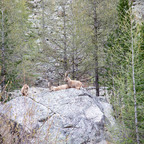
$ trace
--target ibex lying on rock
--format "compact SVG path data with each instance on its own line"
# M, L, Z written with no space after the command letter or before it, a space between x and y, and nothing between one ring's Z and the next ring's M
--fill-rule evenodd
M51 86L51 83L49 81L48 86L51 92L52 91L56 91L64 89L68 89L69 88L67 84L62 85L55 87L57 86Z
M21 92L23 96L27 96L28 95L28 91L29 87L27 84L24 84L21 90Z
M69 87L69 88L73 88L80 89L82 86L82 82L75 80L71 80L68 76L68 72L66 72L65 75L64 81L67 82L67 83Z

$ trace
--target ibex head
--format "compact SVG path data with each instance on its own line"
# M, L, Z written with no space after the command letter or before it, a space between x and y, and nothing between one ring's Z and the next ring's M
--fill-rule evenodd
M65 74L65 76L64 81L67 82L71 79L68 77L68 73L70 72L66 71Z
M51 86L51 82L48 82L48 88L52 87Z
M26 84L24 84L21 90L21 92L23 96L27 96L28 94L29 86Z

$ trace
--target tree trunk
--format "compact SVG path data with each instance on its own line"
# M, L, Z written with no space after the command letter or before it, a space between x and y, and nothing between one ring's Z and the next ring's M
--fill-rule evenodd
M45 25L44 12L45 11L44 4L45 6L44 0L42 0L42 41L43 49L44 51L45 43L45 31L44 28L45 30Z
M141 143L139 141L139 139L138 127L137 112L137 107L136 96L135 81L135 69L134 64L135 66L134 61L134 54L133 39L132 24L132 19L131 22L131 40L132 44L131 42L132 57L132 72L133 86L134 99L134 103L135 115L135 124L136 132L137 144Z
M98 39L98 22L97 15L96 6L96 2L94 2L94 34L95 40L94 38L95 42L94 41L95 48L94 53L95 67L95 80L96 92L96 96L99 96L99 74L98 65L99 67L98 58L98 45L97 47Z
M72 79L75 79L75 27L74 20L73 9L72 4L71 2L71 6L72 18L72 30L73 28L72 35Z
M73 36L73 44L72 57L72 78L75 79L75 55L74 48L75 50L74 43L74 34Z
M66 30L66 20L65 7L65 2L63 6L64 18L64 55L63 59L64 61L64 72L68 70L67 59L67 43Z
M3 6L1 10L2 16L2 34L1 32L2 36L2 55L1 53L2 61L1 75L2 79L1 86L1 91L2 93L5 87L5 76L6 72L5 63L5 51L4 40L5 42L4 37L5 39L4 32L4 11ZM4 99L3 95L1 99L3 100Z

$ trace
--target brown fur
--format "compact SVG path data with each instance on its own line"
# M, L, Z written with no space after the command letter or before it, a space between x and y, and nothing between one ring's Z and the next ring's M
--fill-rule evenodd
M24 84L21 90L21 92L23 96L27 96L28 94L29 86L26 84Z
M67 84L62 85L55 87L57 86L51 86L51 83L49 81L48 86L51 92L52 91L56 91L64 89L68 89L69 88Z
M67 83L70 88L74 88L79 89L82 87L82 82L75 80L71 80L68 76L68 72L65 73L65 77L64 81L67 82Z

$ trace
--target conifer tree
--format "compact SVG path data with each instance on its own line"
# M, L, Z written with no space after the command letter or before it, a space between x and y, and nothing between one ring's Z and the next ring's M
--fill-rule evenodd
M5 1L1 1L1 5L0 6L4 9L3 14L1 13L0 17L2 18L3 16L3 22L1 26L0 24L1 29L5 29L2 35L0 35L1 39L4 35L4 42L2 42L3 47L5 52L4 57L5 57L4 62L6 75L5 73L5 84L10 83L11 83L11 88L17 87L22 84L26 82L23 80L28 78L31 73L29 68L31 63L29 62L33 62L30 60L33 59L34 55L32 57L32 51L34 54L34 41L33 30L31 26L31 22L29 21L28 20L30 12L26 0L14 1L16 0L3 0ZM3 57L4 56L0 57L3 58Z
M140 64L140 66L142 61L139 61L140 57L141 57L142 51L140 52L142 45L143 41L141 37L143 32L140 29L141 26L134 21L131 9L131 4L130 6L128 1L119 0L118 10L118 18L117 27L115 31L109 37L106 49L107 55L107 63L109 68L107 69L108 73L108 77L111 77L109 85L113 91L113 95L111 101L114 107L116 118L122 122L124 128L125 127L126 132L127 128L131 130L130 133L135 136L135 139L129 137L125 138L123 136L123 141L127 143L139 143L143 141L143 137L140 136L140 131L139 131L141 123L141 117L139 120L140 113L141 113L138 107L142 104L139 100L141 98L141 94L136 90L140 88L140 85L138 85L140 79L143 81L138 75L144 71L139 67L139 63Z

